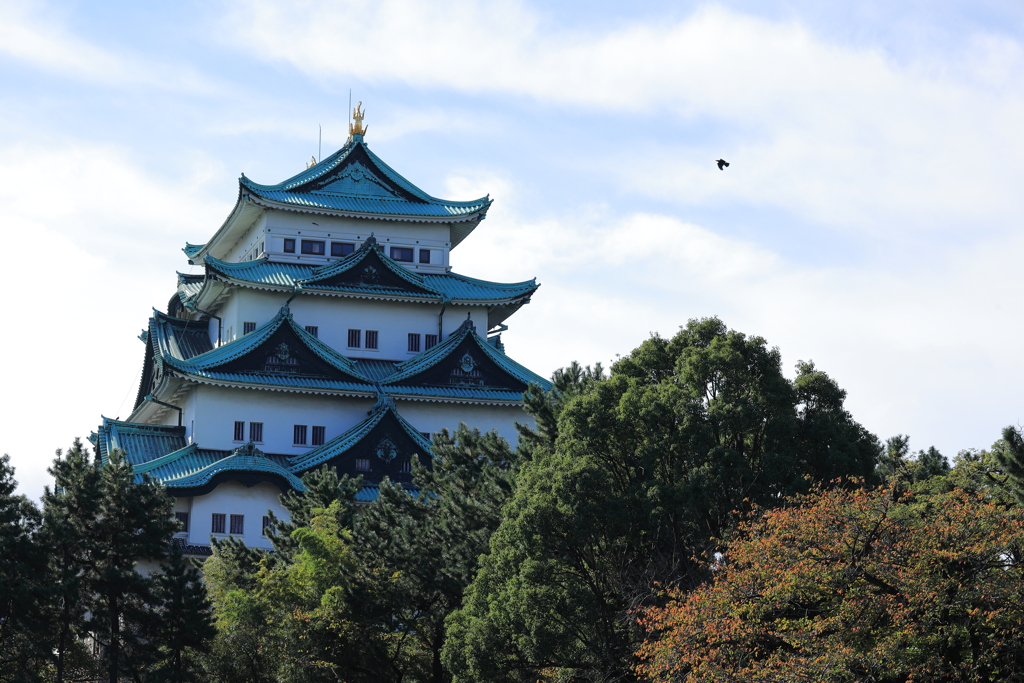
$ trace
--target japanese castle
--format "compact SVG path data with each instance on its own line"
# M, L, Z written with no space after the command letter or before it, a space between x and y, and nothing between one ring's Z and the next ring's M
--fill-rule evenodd
M429 196L385 164L364 142L363 111L356 107L348 141L339 151L277 185L257 184L242 174L235 208L208 242L184 246L189 263L203 272L177 275L177 287L164 312L155 310L140 338L145 346L144 368L134 409L126 421L105 418L92 439L102 462L115 447L123 450L138 475L159 479L176 501L176 515L185 528L176 541L191 555L209 554L210 537L239 537L251 546L266 547L267 510L287 519L277 497L284 491L303 488L301 474L327 465L342 474L363 477L362 501L373 501L381 479L409 484L412 459L431 465L430 434L463 423L485 430L494 430L515 444L515 421L527 422L521 398L529 383L550 384L506 355L501 336L505 323L539 288L535 280L499 284L453 273L449 255L485 218L492 200L448 201Z

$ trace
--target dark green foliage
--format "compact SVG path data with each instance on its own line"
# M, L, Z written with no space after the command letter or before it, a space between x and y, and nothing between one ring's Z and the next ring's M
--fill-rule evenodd
M349 529L353 527L356 494L362 489L362 477L339 476L336 470L325 465L318 470L303 473L302 480L306 491L289 491L280 497L281 504L289 514L290 519L286 522L277 518L272 511L268 511L274 532L270 539L279 559L289 558L297 546L291 534L295 529L308 526L315 510L325 509L336 500L341 503L344 514L342 521L343 527Z
M41 519L39 509L23 496L14 494L17 483L14 479L14 470L9 464L9 456L0 456L0 681L35 681L44 679L44 670L50 656L47 645L51 634L50 623L42 617L47 605L46 577L47 559L43 546L37 542L37 534Z
M162 566L162 572L156 575L153 595L159 608L159 621L152 640L158 645L158 659L147 676L146 680L174 683L187 683L199 680L201 662L197 658L209 652L211 643L216 633L212 620L211 608L202 579L197 569L184 559L178 547L173 546L168 562Z
M51 583L50 606L47 615L53 620L55 632L52 642L54 653L55 680L60 683L67 679L81 679L93 674L94 663L83 647L82 640L86 634L85 616L87 608L87 589L82 585L86 578L85 571L97 550L97 538L94 530L101 503L100 472L80 442L78 438L64 456L59 450L49 471L54 479L54 489L46 488L43 497L44 524L41 533L41 540L50 557L49 575Z
M413 471L413 482L422 492L416 497L384 481L377 500L362 514L356 528L356 548L366 572L396 575L387 593L388 605L374 605L372 619L393 619L393 615L401 615L399 627L418 643L409 651L424 653L420 661L395 662L396 670L421 670L425 673L415 679L441 682L449 679L440 659L445 637L444 620L460 605L465 589L475 575L480 555L486 552L490 535L499 524L501 507L511 493L514 458L507 442L494 432L483 434L462 424L452 436L446 429L435 435L433 468L428 469L416 462Z
M101 648L101 658L108 680L113 683L126 676L140 677L156 656L156 644L153 639L160 622L152 592L152 582L136 570L139 563L157 563L165 557L171 537L178 527L172 517L173 503L159 484L145 476L140 484L135 482L131 466L120 451L111 451L107 464L100 469L100 507L92 531L94 542L92 555L85 563L85 584L90 616L86 626Z
M1009 425L1003 431L1002 435L1005 448L996 451L996 457L1005 474L1003 481L1004 485L1018 501L1024 502L1024 437L1019 429Z
M632 612L654 599L654 581L687 589L706 579L708 562L700 560L735 523L735 511L754 503L768 507L806 489L814 479L827 480L852 475L873 479L878 442L843 409L844 391L810 363L800 363L795 383L782 376L780 353L758 337L746 337L713 318L691 322L670 340L655 336L615 364L608 380L575 370L562 376L567 386L546 396L534 388L527 397L528 410L539 411L537 432L523 434L531 459L520 467L515 490L461 609L451 616L444 656L457 681L532 681L543 672L560 680L629 680L638 637Z

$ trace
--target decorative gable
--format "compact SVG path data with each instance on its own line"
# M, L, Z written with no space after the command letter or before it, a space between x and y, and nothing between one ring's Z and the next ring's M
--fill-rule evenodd
M459 388L476 388L501 389L522 392L526 390L527 385L493 360L490 355L483 350L473 334L467 334L461 341L438 361L421 371L397 380L394 384L404 386L435 386Z
M281 375L301 377L312 377L347 380L352 378L326 362L314 353L299 336L290 324L282 324L263 342L243 355L216 367L217 371L262 375Z
M383 254L372 233L363 243L359 250L345 259L322 267L313 272L312 276L302 281L303 287L331 287L364 288L368 290L390 290L439 299L439 293L422 285L422 277L405 269Z
M357 161L348 165L329 182L323 183L318 183L316 189L310 190L314 192L369 197L377 197L393 199L402 197L384 181L365 166Z

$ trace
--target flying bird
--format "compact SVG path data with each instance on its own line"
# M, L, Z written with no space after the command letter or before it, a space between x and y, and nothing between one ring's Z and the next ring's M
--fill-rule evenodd
M724 168L730 166L729 162L728 162L723 159L718 159L717 162L718 167L720 170L724 170Z

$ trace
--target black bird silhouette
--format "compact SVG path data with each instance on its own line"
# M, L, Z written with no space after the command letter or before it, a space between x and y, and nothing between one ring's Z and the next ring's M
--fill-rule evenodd
M717 162L718 167L720 170L724 170L724 167L728 167L730 165L729 162L728 162L723 159L718 159Z

